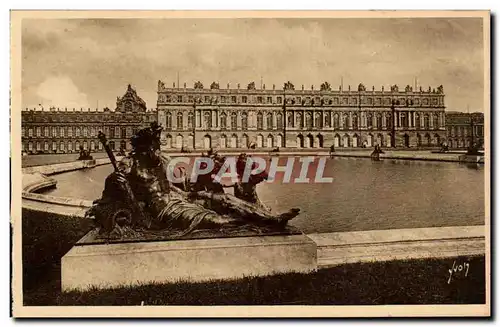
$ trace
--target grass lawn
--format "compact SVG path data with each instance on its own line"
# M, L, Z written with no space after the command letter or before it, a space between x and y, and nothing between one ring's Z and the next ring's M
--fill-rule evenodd
M91 224L88 220L37 214L26 211L23 216L24 305L142 305L227 305L326 305L415 304L452 304L485 303L485 256L349 264L319 270L310 274L293 273L262 277L251 277L226 281L214 281L202 283L191 283L185 282L124 287L110 290L92 290L84 292L60 292L60 259L72 246L75 242L91 228ZM468 262L470 267L466 277L464 272L454 274L448 285L449 271L454 261L458 264Z

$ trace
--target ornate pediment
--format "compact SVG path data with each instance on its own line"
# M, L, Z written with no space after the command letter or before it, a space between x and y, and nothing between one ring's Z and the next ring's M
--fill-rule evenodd
M130 84L129 84L125 93L121 98L117 96L116 107L116 111L122 112L141 111L146 111L146 103L142 98L137 95L136 91L132 88Z

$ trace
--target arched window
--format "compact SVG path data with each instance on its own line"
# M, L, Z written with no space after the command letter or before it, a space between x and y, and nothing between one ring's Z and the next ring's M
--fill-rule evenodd
M373 127L373 117L371 113L367 113L366 116L366 125L368 129L372 129Z
M379 112L379 114L377 114L376 119L376 129L382 129L383 124L382 123L382 116Z
M242 128L243 130L247 130L248 126L248 117L247 113L243 113L242 116Z
M267 116L267 122L266 120L267 128L268 130L272 130L273 128L273 117L272 113L268 113Z
M353 129L358 129L359 124L358 122L358 118L357 114L353 114L352 117L352 125Z
M178 114L177 112L177 129L178 129L182 130L183 128L183 115L180 111Z
M194 124L193 120L194 116L192 112L189 112L188 115L188 128L192 129L194 125Z
M57 137L57 127L52 127L52 137Z
M428 114L425 114L424 117L424 127L425 129L429 129L429 118Z
M323 127L323 123L322 114L319 112L318 111L315 115L315 125L316 129L322 129Z
M311 112L307 112L305 116L306 124L306 128L308 129L312 129L313 127L313 123L312 118L313 120L312 114Z
M236 130L237 128L237 116L236 112L232 112L231 115L231 128L232 130Z
M329 128L330 126L331 128L331 112L327 111L324 116L324 122L325 127Z
M339 115L338 114L334 114L333 119L333 125L335 126L332 126L336 129L338 129L340 125Z
M167 112L166 115L165 127L169 129L172 127L172 119L171 115L172 116L170 112Z
M45 137L49 137L49 127L45 127L44 130L44 135Z
M421 123L421 121L420 114L416 113L415 116L415 125L416 129L420 129Z
M75 131L75 135L76 137L80 137L80 128L78 127L76 127Z
M41 127L36 127L36 136L39 137L41 136Z
M301 129L302 127L303 129L303 120L302 113L300 112L298 112L296 116L296 126Z
M65 149L65 145L63 141L61 141L60 144L60 151L64 151Z
M127 132L125 127L121 127L121 138L127 138Z
M85 126L83 129L83 137L88 137L88 128Z
M277 116L277 127L278 129L282 129L283 127L283 115L280 113L278 113Z
M220 118L220 124L222 129L226 129L227 127L227 117L226 113L221 113Z
M257 115L257 129L262 130L263 128L263 115L260 111Z
M33 137L33 130L34 129L30 128L28 130L28 135L29 137Z
M204 113L204 123L206 128L211 128L212 126L212 117L211 112L208 112L208 111Z
M342 129L347 130L348 128L348 123L349 117L345 112L342 116Z
M439 129L439 122L438 115L436 114L434 114L432 115L433 119L433 128L435 129Z
M288 112L287 115L287 126L290 127L294 127L294 123L293 114L292 112Z

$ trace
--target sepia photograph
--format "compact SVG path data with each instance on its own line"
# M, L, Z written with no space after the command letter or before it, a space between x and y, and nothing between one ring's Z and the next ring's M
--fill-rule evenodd
M415 317L490 316L490 132L490 11L15 11L11 11L11 75L12 299L13 317Z

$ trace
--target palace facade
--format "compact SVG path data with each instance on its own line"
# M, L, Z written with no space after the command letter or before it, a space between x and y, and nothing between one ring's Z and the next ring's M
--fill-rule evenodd
M145 101L139 97L134 89L129 85L124 95L117 98L115 111L105 107L103 111L87 109L52 108L45 110L26 109L22 111L21 117L22 149L24 153L32 154L43 153L72 153L79 152L80 146L93 152L98 151L104 151L102 146L97 137L99 131L103 131L106 135L112 149L117 151L121 148L130 149L129 139L135 131L157 120L157 111L147 110Z
M478 143L484 146L484 114L479 112L472 113L454 112L446 112L446 119L447 141L449 148L466 148L470 146L471 142Z
M300 88L296 90L294 85L288 81L283 88L278 89L273 85L271 89L266 89L265 85L258 89L253 82L240 89L239 83L236 88L230 88L229 84L223 89L215 81L207 88L200 82L196 82L192 88L175 86L167 87L162 81L158 81L157 99L158 121L164 128L162 135L162 148L166 150L186 148L247 148L253 145L257 148L269 149L278 147L301 148L328 148L332 145L345 148L372 147L376 144L386 147L436 147L442 144L446 139L444 94L442 85L436 89L414 90L408 85L401 91L396 84L388 90L366 89L363 84L359 84L356 90L345 90L341 87L337 90L333 90L328 82L323 83L317 91L312 85L309 89Z

